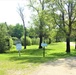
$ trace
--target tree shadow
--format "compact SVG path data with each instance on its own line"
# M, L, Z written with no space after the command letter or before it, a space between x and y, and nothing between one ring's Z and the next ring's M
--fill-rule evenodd
M9 60L14 61L19 61L19 63L42 63L50 61L56 60L60 58L64 58L72 56L76 56L76 54L75 53L71 54L68 54L64 52L56 53L52 53L48 54L46 53L44 58L43 56L43 50L41 49L25 49L27 50L22 50L21 53L21 57L17 56L19 55L11 56L9 59ZM18 51L13 51L8 54L16 53L17 55ZM50 49L48 50L53 50L54 49ZM47 51L48 49L45 50Z
M19 63L44 63L50 60L51 60L51 61L55 59L52 57L40 57L36 56L38 57L33 56L35 57L29 56L30 57L27 56L23 57L19 57L13 56L15 57L11 57L10 60L13 61L19 61Z
M48 55L51 56L52 56L56 58L64 58L74 56L76 56L75 52L73 52L69 54L68 54L65 52L62 52L58 53L52 53Z
M45 55L45 57L43 57L42 52L41 50L29 50L31 49L24 51L20 54L22 54L21 57L17 56L10 57L10 60L13 61L19 61L21 63L42 63L55 60L63 57L64 55L66 58L66 54L64 53L53 53L49 55Z

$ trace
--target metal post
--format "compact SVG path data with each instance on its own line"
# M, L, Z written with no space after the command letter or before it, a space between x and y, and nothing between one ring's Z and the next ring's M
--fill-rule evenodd
M21 56L20 51L19 49L19 58Z
M43 57L45 57L45 47L43 47Z

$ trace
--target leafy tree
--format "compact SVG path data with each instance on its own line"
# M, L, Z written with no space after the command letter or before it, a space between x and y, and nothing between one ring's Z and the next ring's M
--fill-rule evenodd
M24 10L24 7L18 6L18 12L20 16L23 23L24 33L24 49L26 49L26 29L25 24L24 13L23 14Z
M26 39L26 45L32 45L32 41L30 37L27 36ZM24 47L24 36L22 36L21 39L22 44Z
M72 27L73 27L74 22L76 21L76 0L53 0L51 1L49 6L51 7L51 9L53 12L52 12L52 16L53 16L55 22L58 28L59 27L61 30L64 31L65 34L66 35L66 51L67 53L70 53L70 36L72 31ZM51 6L50 6L51 5Z
M8 32L9 36L13 37L14 33L14 25L9 25L8 28Z
M75 50L76 48L76 21L73 25L71 36L75 42Z
M39 48L42 48L41 43L42 43L42 37L43 37L43 29L44 29L44 18L43 18L43 15L44 15L44 0L34 0L34 1L33 0L29 0L30 4L29 6L34 10L35 10L37 14L36 16L37 16L37 19L35 19L36 20L35 23L38 23L38 28L39 28L39 38L40 38ZM38 15L38 16L37 16Z
M13 37L17 37L19 40L23 35L23 26L19 24L15 24L17 25L13 27L13 31L12 35Z
M30 26L27 31L27 35L31 38L33 38L38 37L38 33L37 35L35 27L31 26Z
M7 46L6 42L7 30L6 24L4 23L0 23L0 53L1 53L5 52L6 48L6 44Z
M11 25L8 26L8 32L9 36L18 38L19 40L23 35L23 31L24 33L23 26L17 23L15 26Z

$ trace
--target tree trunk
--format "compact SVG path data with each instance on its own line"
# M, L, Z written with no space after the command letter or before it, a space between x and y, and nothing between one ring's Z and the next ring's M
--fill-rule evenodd
M39 49L43 48L42 47L41 45L42 41L42 35L40 35L39 39L40 37Z
M49 44L51 44L51 38L49 38Z
M76 37L75 39L75 50L76 48Z
M66 52L69 53L70 53L70 36L67 36L66 41Z
M26 49L26 27L24 27L24 49Z

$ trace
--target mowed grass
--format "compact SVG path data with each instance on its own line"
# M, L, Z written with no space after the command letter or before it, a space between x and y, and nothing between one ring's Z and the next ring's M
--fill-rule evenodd
M43 50L42 49L38 49L38 45L27 46L27 49L24 50L24 48L21 52L21 56L19 58L18 52L15 47L14 47L5 53L4 54L0 54L0 75L29 75L41 64L49 61L53 61L60 58L69 57L76 56L76 51L74 50L74 46L71 46L71 53L70 54L66 54L65 49L66 51L66 46L64 42L60 42L58 43L53 43L47 46L46 49L45 54L46 52L45 56L47 57L43 57Z

